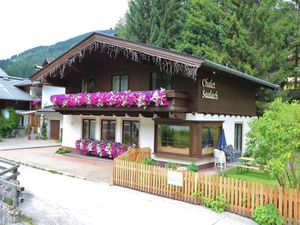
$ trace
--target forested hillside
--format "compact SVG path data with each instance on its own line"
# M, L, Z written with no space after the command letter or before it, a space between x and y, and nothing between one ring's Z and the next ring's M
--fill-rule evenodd
M93 32L88 32L90 33L83 34L72 38L65 41L59 42L53 45L47 46L40 46L27 50L20 54L12 56L10 59L4 60L0 60L0 67L8 74L12 76L28 77L33 74L35 65L41 65L45 58L55 58L63 53L72 47L92 33ZM108 29L110 30L98 31L108 35L114 35L114 29Z
M128 39L154 45L204 57L210 60L280 85L287 77L296 76L300 81L300 67L296 56L300 54L300 23L299 0L264 0L260 1L254 0L234 0L230 1L216 0L150 0L146 2L142 0L130 0L128 4L129 9L122 20L116 25L116 35ZM273 92L268 93L260 93L258 97L259 111L265 107L265 102L269 102L275 97ZM300 93L298 97L287 98L287 100L300 99ZM277 95L285 95L290 93L278 92Z

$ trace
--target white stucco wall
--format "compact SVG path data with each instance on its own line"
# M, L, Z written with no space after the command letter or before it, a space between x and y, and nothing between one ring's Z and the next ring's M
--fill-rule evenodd
M140 147L143 148L150 147L152 150L153 152L154 148L154 136L155 124L152 118L150 118L140 117L140 132L139 136L140 140L139 139L140 145Z
M33 98L40 97L42 94L42 88L41 87L31 86L30 89L29 93Z
M63 115L63 131L62 142L62 146L73 148L75 148L75 142L76 140L81 138L81 134L82 132L81 127L82 121L81 116L77 115Z
M116 142L122 142L122 128L123 120L135 120L140 122L139 143L140 147L149 147L154 150L154 121L150 118L146 118L141 116L139 117L116 117L94 116L85 116L63 115L63 131L62 146L68 147L75 148L75 140L82 138L82 120L85 118L92 119L96 119L96 131L95 135L97 140L101 140L101 119L112 119L116 120Z
M49 106L53 105L51 101L50 102L50 97L53 95L61 94L65 94L65 87L52 86L48 86L44 85L42 88L42 98L41 107L44 108L45 106Z
M251 120L257 117L241 116L237 116L221 115L201 114L194 114L188 113L186 117L186 120L199 121L224 121L223 123L223 127L225 134L226 142L227 140L227 145L231 145L230 144L234 146L234 132L235 124L242 124L242 128L243 128L242 132L243 136L242 141L243 146L242 147L244 152L246 145L246 135L249 130L250 130L249 125L250 120Z
M139 143L140 147L150 147L153 151L154 147L155 124L152 118L138 117L113 117L97 116L93 116L63 115L63 136L62 145L68 147L75 148L75 140L82 138L82 119L87 118L92 119L96 119L96 139L101 141L101 119L116 119L116 142L122 142L122 126L123 120L136 120L140 122ZM228 144L234 145L234 128L236 123L243 124L243 150L245 149L246 139L246 135L249 130L249 121L256 117L234 116L214 115L206 114L208 115L200 114L187 114L186 120L199 121L224 121L223 126L227 143Z

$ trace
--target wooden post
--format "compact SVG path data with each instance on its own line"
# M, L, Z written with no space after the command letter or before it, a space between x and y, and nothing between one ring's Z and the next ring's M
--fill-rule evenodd
M28 120L27 131L27 136L29 141L30 139L30 133L31 127L30 129L31 126L30 125L31 121L30 120L31 116L28 116Z

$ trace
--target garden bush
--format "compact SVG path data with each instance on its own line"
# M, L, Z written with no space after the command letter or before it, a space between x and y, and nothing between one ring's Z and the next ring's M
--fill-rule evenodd
M3 137L11 137L13 134L13 132L16 128L19 123L19 121L20 117L16 114L14 108L7 108L4 110L8 111L10 117L6 118L2 115L0 115L0 135Z
M178 165L174 162L169 162L165 164L166 169L167 168L176 170L178 167Z
M41 134L41 138L44 140L48 139L47 138L47 126L45 120L45 119L44 117L42 121Z
M255 212L254 210L253 217L254 221L258 223L260 225L280 225L284 224L284 220L282 216L281 217L278 210L274 205L270 204L267 204L267 205L256 207Z
M156 161L154 159L150 158L146 158L141 161L142 164L151 165L156 165Z
M62 154L69 153L72 152L68 149L64 148L59 148L56 152L56 154Z
M198 166L194 163L192 163L187 166L187 171L196 172L200 171L199 170Z
M206 198L204 198L204 205L209 208L210 208L215 211L218 212L224 212L229 206L229 205L224 199L224 195L220 195L218 196L214 199Z

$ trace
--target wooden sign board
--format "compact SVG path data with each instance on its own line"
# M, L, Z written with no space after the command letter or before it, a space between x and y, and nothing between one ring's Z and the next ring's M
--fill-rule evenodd
M179 186L182 187L183 185L183 172L177 171L168 171L167 174L167 183L173 185Z

